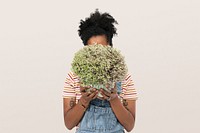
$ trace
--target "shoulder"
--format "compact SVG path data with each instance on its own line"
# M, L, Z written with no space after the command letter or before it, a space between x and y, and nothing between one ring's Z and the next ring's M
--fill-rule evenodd
M70 70L67 75L67 77L71 80L75 82L79 80L79 78L74 72Z
M130 73L127 73L122 82L122 83L127 85L127 83L133 82L133 81L132 77Z
M125 77L123 81L122 82L122 93L123 91L122 95L123 99L136 100L138 98L137 91L135 87L134 82L130 73L128 73Z

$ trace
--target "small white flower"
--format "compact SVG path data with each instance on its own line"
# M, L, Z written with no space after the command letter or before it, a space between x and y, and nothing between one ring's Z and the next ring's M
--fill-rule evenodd
M92 44L94 45L89 45L85 46L77 52L76 52L73 60L71 66L72 64L72 71L77 74L81 81L83 86L94 86L98 89L103 86L104 86L108 83L113 84L114 82L121 81L124 79L127 73L127 67L125 63L124 57L120 54L120 51L110 46L106 46L99 44Z

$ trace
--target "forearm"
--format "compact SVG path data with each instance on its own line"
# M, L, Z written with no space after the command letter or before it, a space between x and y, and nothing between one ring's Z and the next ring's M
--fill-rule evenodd
M83 116L85 111L83 110L85 110L80 104L76 104L74 107L69 110L68 111L65 115L64 118L66 127L70 130L75 127L75 126L79 124L80 121Z
M120 123L121 123L128 132L132 130L134 126L135 120L134 116L124 107L119 98L116 98L110 101L110 102L112 109Z

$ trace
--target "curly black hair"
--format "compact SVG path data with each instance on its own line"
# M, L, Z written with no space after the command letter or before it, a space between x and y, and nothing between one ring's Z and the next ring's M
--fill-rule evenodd
M90 14L90 17L86 18L85 17L85 21L81 19L78 31L78 33L84 45L87 45L87 41L88 41L90 37L98 35L106 35L107 39L107 41L112 47L112 39L114 35L117 35L116 28L114 25L114 24L118 24L118 23L109 13L105 12L106 13L100 13L97 8L95 12Z

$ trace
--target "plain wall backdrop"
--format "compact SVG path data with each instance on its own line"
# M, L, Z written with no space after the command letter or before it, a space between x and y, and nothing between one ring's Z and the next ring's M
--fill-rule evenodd
M109 12L120 24L116 26L118 30L118 36L113 37L114 47L120 49L128 65L129 71L132 74L139 97L137 101L136 118L135 127L131 133L196 133L200 132L200 84L200 14L200 0L141 0L137 1L127 0L120 1L114 0L79 0L68 1L66 0L36 0L32 1L22 0L2 0L0 3L0 133L72 133L76 130L68 131L64 125L62 92L64 85L65 78L70 68L70 64L75 52L84 46L83 45L77 33L80 20L88 16L98 8L102 12Z

